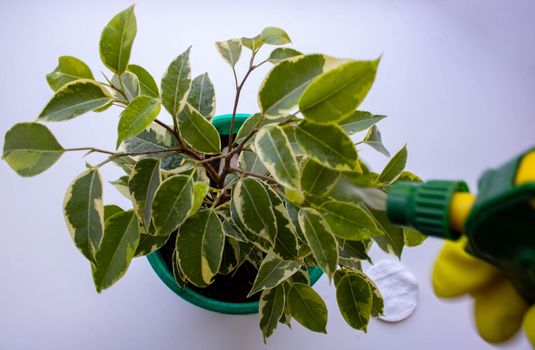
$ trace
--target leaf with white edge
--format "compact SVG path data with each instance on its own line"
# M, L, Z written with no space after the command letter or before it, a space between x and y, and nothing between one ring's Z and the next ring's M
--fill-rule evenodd
M320 125L304 121L299 124L295 130L296 139L301 149L308 157L329 168L343 171L360 170L356 148L353 142L340 126L336 125Z
M2 157L17 174L24 177L28 177L37 175L45 171L58 161L64 150L55 137L46 126L37 123L29 122L22 122L14 125L11 129L6 132Z
M367 255L368 247L366 243L370 241L362 241L340 240L339 247L339 259L349 260L353 262L359 262L362 260L366 260L371 263L371 258Z
M330 192L337 182L340 177L340 172L330 169L311 159L306 159L301 169L300 180L301 189L311 195L320 197L325 195Z
M123 176L114 181L110 181L109 183L115 187L124 197L130 200L131 199L128 187L128 176Z
M191 147L199 152L212 154L219 153L221 149L221 140L216 128L210 122L191 106L187 104L183 111L179 116L178 122L178 126L182 139Z
M266 343L269 336L271 336L276 328L280 319L283 315L285 306L285 289L283 285L278 285L277 287L270 289L265 289L262 293L259 300L259 316L260 320L259 325L263 335L264 343Z
M98 293L112 285L124 275L129 266L138 246L140 237L138 220L132 210L112 216L106 223L105 233L100 246L96 254L96 263L92 265L93 279Z
M116 214L124 212L124 210L118 206L116 205L105 205L104 208L104 222L105 222L111 217Z
M367 129L374 125L386 117L387 116L381 115L375 115L365 111L356 111L344 119L341 119L338 123L345 131L349 136L356 133Z
M215 92L214 87L207 73L205 73L198 76L192 80L191 87L187 100L187 102L203 116L208 119L210 119L214 116L216 103L215 98Z
M326 329L327 319L327 309L325 304L321 297L308 285L300 283L294 283L291 288L288 294L288 298L287 302L289 306L291 316L297 320L301 324L308 329L316 332L327 333Z
M191 47L189 47L186 51L173 60L165 72L161 82L161 89L162 103L166 109L172 116L176 118L183 108L184 108L191 85L191 70L189 58Z
M377 225L384 233L384 235L376 236L372 238L378 245L381 249L387 253L396 255L399 259L401 256L404 244L404 239L403 228L398 226L393 225L388 218L386 212L377 210L370 209L370 211L376 221Z
M320 208L320 212L330 227L332 232L339 237L348 240L361 240L370 238L373 236L384 234L377 227L375 221L367 211L358 206L348 203L333 201L329 201L322 204Z
M404 147L393 156L384 168L380 174L377 179L378 182L390 184L397 180L403 171L405 167L407 159L407 149L405 145Z
M426 240L427 236L424 235L418 231L411 228L405 227L403 228L404 244L409 247L413 247L417 246L421 244Z
M291 42L291 40L287 33L283 29L276 27L266 27L261 32L260 36L263 42L270 45L283 45Z
M371 317L377 317L383 315L384 309L384 301L381 293L374 281L367 275L361 271L353 271L353 272L363 277L367 281L371 288L372 294L372 298Z
M138 77L133 73L127 71L121 74L120 79L118 75L114 75L110 84L116 89L111 91L116 99L121 100L125 102L131 102L140 95L140 83Z
M121 74L126 70L130 56L132 47L137 31L137 26L134 11L134 5L130 7L114 16L104 29L101 35L99 45L101 61L114 73Z
M381 134L379 130L376 125L373 125L369 130L367 134L362 142L363 143L368 145L380 153L386 156L386 157L390 157L390 152L387 150L382 142L382 139Z
M193 205L190 211L189 216L193 215L197 212L198 212L202 205L204 199L208 193L210 187L207 183L199 181L195 181L194 184L194 198Z
M159 115L161 107L159 100L146 96L138 96L133 102L128 105L121 115L121 116L118 126L118 136L117 147L125 140L130 139L135 136L136 136L148 127Z
M125 152L134 152L132 153L162 151L172 148L177 149L179 145L176 139L170 131L159 125L153 123L147 128L137 135L130 139L123 142L122 146ZM175 153L162 152L160 153L153 153L148 157L161 159L161 165L162 169L172 169L178 167L182 160L182 155ZM124 159L127 157L122 157L118 159Z
M291 279L293 282L302 283L308 285L311 283L310 278L308 271L302 268L292 276Z
M62 121L71 119L82 114L102 107L109 103L112 99L104 88L96 82L89 80L77 80L65 85L57 91L53 98L49 101L38 117L38 121Z
M82 79L95 79L89 67L83 61L71 56L61 56L58 60L58 65L55 70L48 74L46 76L47 81L53 91L56 91L66 84L72 81Z
M251 38L243 37L241 38L241 42L243 46L249 49L254 52L256 52L262 47L264 43L261 37L261 35L257 35L257 36Z
M261 113L255 113L246 119L239 129L236 135L235 140L237 142L239 142L249 134L253 129L261 126L261 123L264 119Z
M263 259L252 287L247 297L249 297L262 290L273 288L289 278L300 269L300 264L294 261L283 260L273 255L269 254Z
M423 180L418 176L412 173L407 171L403 171L400 175L396 181L401 181L418 182L422 182Z
M290 48L275 48L270 54L268 58L268 61L274 64L276 64L282 61L293 57L302 55L302 53L294 49Z
M130 175L128 183L128 187L131 197L133 205L133 209L140 221L148 232L150 227L152 215L152 206L155 194L161 182L160 164L160 160L152 158L145 158L136 163Z
M317 77L305 90L299 100L299 109L305 119L315 123L326 124L337 122L351 115L366 96L374 81L379 60L373 61L352 61L341 65Z
M193 205L193 181L191 176L177 175L169 178L162 182L158 188L154 197L152 208L152 217L157 235L169 235L181 225L186 219Z
M154 252L162 247L169 240L170 236L160 236L143 233L140 233L140 240L138 246L136 250L135 257L144 256L148 255Z
M338 249L337 242L327 223L324 220L320 213L311 208L302 208L299 212L299 224L311 250L319 265L329 278L331 280L335 272L338 261Z
M104 207L102 199L102 181L99 173L97 169L89 169L73 180L66 193L64 203L64 215L69 232L75 244L85 257L91 261L95 262L95 254L101 242L104 230Z
M255 152L244 151L240 153L238 160L238 166L242 169L251 172L259 174L264 175L268 173L268 171L258 156Z
M176 248L173 252L172 257L172 268L173 276L178 285L183 288L186 285L187 281L181 269L180 268L177 256L177 253Z
M155 97L159 97L159 91L158 86L154 79L148 71L142 67L134 64L128 65L128 70L137 76L139 83L140 89L139 94L145 96Z
M232 202L236 209L239 219L244 226L254 234L274 245L277 231L277 225L275 215L271 206L270 198L264 184L256 179L250 178L244 178L237 183L233 190Z
M291 146L288 139L280 126L276 125L272 125L261 128L255 138L255 146L256 152L266 168L281 185L295 189L299 189L299 171L296 159L292 152Z
M367 281L361 276L359 274L351 273L346 273L340 280L336 287L336 294L337 302L343 317L348 324L353 328L367 332L367 326L371 315L372 299L372 293L371 288Z
M180 268L188 280L197 287L204 287L208 285L212 282L212 278L217 274L221 262L225 241L225 237L222 225L215 211L211 209L203 209L196 214L190 217L181 225L177 236L176 245L177 257Z
M226 236L234 239L240 242L248 242L248 240L237 226L233 223L232 223L228 220L223 220L223 228L225 232Z
M226 238L222 256L222 258L218 273L225 275L230 273L236 269L239 264L240 254L240 249L238 241L232 238Z
M304 154L299 145L297 142L295 135L295 129L296 127L292 125L284 125L282 127L285 133L289 140L293 152L296 157L303 156L304 156Z
M225 61L232 67L234 68L240 57L241 56L242 46L241 40L237 39L232 39L225 41L218 41L214 44L216 44L216 48Z
M323 72L326 64L326 57L322 55L307 55L292 58L282 61L269 72L261 85L259 93L259 105L262 112L267 118L271 118L292 113L297 109L299 97L308 85L319 75Z
M274 254L282 259L289 260L293 260L297 258L299 249L297 237L296 229L284 204L279 195L271 188L267 187L268 192L273 210L276 218L277 228L277 233L275 243L272 250L273 254Z

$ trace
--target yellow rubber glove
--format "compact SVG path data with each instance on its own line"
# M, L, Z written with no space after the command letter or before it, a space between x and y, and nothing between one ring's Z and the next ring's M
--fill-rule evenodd
M433 272L433 285L435 293L438 297L447 298L457 297L468 293L475 299L474 308L475 321L480 336L489 343L501 343L513 337L522 326L529 341L535 348L535 306L530 306L516 291L507 277L503 273L487 263L468 254L464 249L467 241L465 236L456 242L446 242L436 261Z

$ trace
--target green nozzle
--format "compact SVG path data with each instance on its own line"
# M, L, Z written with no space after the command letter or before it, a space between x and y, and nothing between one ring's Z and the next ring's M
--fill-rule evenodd
M387 213L391 222L398 225L409 226L414 228L426 235L456 240L460 237L460 233L453 231L450 226L449 219L449 208L452 197L455 192L468 192L468 187L464 181L439 181L435 180L422 183L400 181L391 186L387 199Z

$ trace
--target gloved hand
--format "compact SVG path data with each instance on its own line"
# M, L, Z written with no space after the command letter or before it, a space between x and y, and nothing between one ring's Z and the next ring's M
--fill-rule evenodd
M446 242L435 263L432 280L435 294L442 298L451 298L460 296L468 293L475 299L474 308L475 321L480 336L489 343L501 343L513 337L522 326L529 341L535 348L535 305L530 305L518 294L505 274L487 263L472 256L465 252L464 248L467 242L466 237L454 242L450 241Z

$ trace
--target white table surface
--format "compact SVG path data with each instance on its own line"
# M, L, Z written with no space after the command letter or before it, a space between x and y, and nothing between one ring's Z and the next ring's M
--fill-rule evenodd
M408 143L410 169L425 178L466 178L473 188L480 172L533 145L535 132L535 26L533 1L466 0L462 1L315 1L137 1L138 32L131 61L149 69L159 79L170 61L192 43L193 73L208 71L217 88L217 113L228 113L231 107L232 85L231 72L215 51L213 41L257 33L265 26L274 25L286 28L298 49L308 53L322 52L341 57L368 59L383 55L376 83L361 108L390 116L379 124L386 144L393 152ZM349 328L337 310L334 290L323 277L316 286L329 308L328 335L310 333L295 322L292 332L282 325L264 347L255 316L225 316L202 310L176 297L157 277L144 258L134 260L126 276L113 287L99 295L94 291L89 265L73 246L62 217L62 201L67 185L85 168L79 154L68 154L44 175L30 179L19 178L4 162L0 163L0 292L0 349L318 349L486 349L492 347L479 339L473 328L470 300L440 301L432 294L429 277L432 263L441 243L431 239L419 248L405 250L403 261L421 282L420 304L412 318L394 325L372 320L367 335ZM129 1L0 1L0 135L16 122L34 120L51 95L44 76L55 67L59 55L73 55L86 61L97 75L104 69L98 54L98 40L103 26L116 13L129 5ZM116 135L117 110L86 116L68 122L49 125L65 147L92 146L113 149ZM253 76L239 111L254 113L257 109L255 94L264 71ZM105 189L106 202L127 206L126 201L108 184ZM376 167L384 165L387 159L363 149L362 156ZM530 348L522 335L505 346L514 349ZM103 172L110 181L119 176L120 171L111 167Z

